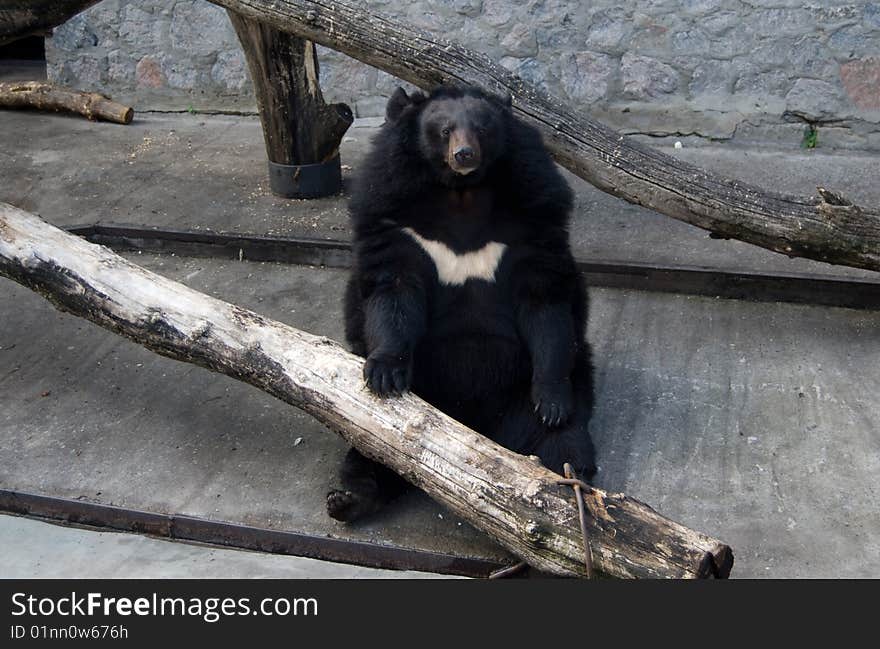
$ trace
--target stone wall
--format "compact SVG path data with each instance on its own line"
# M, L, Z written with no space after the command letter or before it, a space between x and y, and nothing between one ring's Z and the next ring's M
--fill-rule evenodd
M799 144L806 122L819 126L819 145L880 149L880 2L859 2L770 0L760 3L731 0L637 0L632 2L561 0L418 0L366 0L365 5L481 50L525 78L627 132L651 135ZM202 0L156 1L105 0L58 29L46 45L50 78L76 86L104 91L141 109L253 110L254 102L244 59L224 11ZM322 85L329 100L349 102L359 116L379 115L396 79L329 50L320 49Z

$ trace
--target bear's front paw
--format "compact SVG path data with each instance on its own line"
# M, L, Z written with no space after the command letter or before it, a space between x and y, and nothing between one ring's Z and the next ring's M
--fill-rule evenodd
M411 361L403 355L379 354L375 353L369 356L365 363L363 372L365 381L369 389L378 396L399 395L409 389L411 380Z
M535 413L546 426L553 428L558 427L567 422L573 411L573 395L570 381L566 380L561 382L547 383L534 382L532 386L531 395Z

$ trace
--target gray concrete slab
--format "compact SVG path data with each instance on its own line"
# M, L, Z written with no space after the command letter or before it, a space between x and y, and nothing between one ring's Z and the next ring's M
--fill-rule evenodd
M643 499L666 515L731 543L737 555L734 577L880 577L880 502L877 477L880 473L880 313L784 304L766 304L593 288L589 336L595 347L598 401L592 425L599 453L598 485ZM71 316L55 312L41 298L8 281L0 289L0 401L0 486L168 513L176 512L267 527L475 556L500 555L481 535L416 493L368 523L351 528L329 521L323 512L323 495L346 445L307 416L251 388L191 366L161 358ZM266 264L143 255L132 255L144 265L190 285L316 333L340 338L340 298L344 272Z
M65 225L96 221L128 223L182 228L341 239L349 238L344 196L310 201L290 201L270 195L259 120L252 116L205 115L142 113L128 126L89 122L78 117L6 111L0 113L0 199L39 213L52 222ZM878 278L877 273L785 257L745 243L710 239L704 231L602 193L580 179L566 173L578 197L572 232L572 243L580 258L704 266L732 270L824 274ZM849 152L745 149L721 145L674 149L664 140L663 150L696 164L771 189L811 195L818 184L839 191L854 200L872 204L880 203L880 159L877 155ZM361 161L378 120L358 120L342 142L343 178L347 182Z
M61 526L21 517L0 515L0 579L107 579L120 578L143 579L235 579L268 578L301 579L315 578L326 579L422 579L439 578L438 574L413 571L382 570L305 558L244 551L156 539L133 534L115 533Z
M598 408L593 425L599 448L599 483L606 488L624 491L644 500L666 515L725 540L736 550L735 577L880 577L880 347L880 314L850 310L605 290L593 290L594 308L590 323L597 361Z

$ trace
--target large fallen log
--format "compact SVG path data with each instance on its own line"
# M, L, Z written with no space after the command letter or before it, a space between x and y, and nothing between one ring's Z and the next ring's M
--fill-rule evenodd
M518 116L539 128L557 162L602 190L636 204L642 205L727 238L734 238L787 255L880 271L880 209L856 206L830 192L808 197L772 192L712 173L633 141L566 106L564 102L538 90L487 57L435 35L369 11L362 3L291 0L210 0L240 14L339 51L426 89L441 83L471 83L500 94L511 93Z
M40 293L61 309L90 320L163 355L211 369L246 382L307 411L368 456L381 461L536 568L554 574L573 576L585 574L583 542L572 488L556 483L560 478L533 459L510 452L450 418L410 393L400 398L381 399L372 395L362 383L362 360L327 338L312 335L206 295L138 267L103 247L86 242L8 204L0 203L0 273ZM618 577L727 577L734 560L729 546L665 518L646 505L625 495L589 488L583 492L593 565L599 572Z
M0 82L0 108L28 108L60 112L70 112L80 114L91 120L103 120L128 125L133 119L133 108L116 102L101 94L75 90L40 81L20 81L18 82Z

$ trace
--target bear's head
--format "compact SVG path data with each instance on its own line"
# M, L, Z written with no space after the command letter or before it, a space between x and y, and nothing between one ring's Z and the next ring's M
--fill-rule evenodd
M431 165L441 182L450 185L471 185L479 182L504 152L508 125L511 115L509 98L503 99L472 87L440 87L427 96L417 92L409 95L399 87L388 102L386 116L388 123L410 122L418 143L418 149L423 159Z

